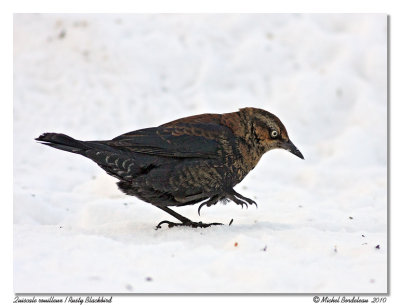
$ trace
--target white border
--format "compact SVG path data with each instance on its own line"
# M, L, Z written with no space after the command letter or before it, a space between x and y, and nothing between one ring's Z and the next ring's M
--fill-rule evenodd
M392 87L390 96L391 124L391 202L390 213L394 216L399 216L399 179L399 161L400 152L398 142L394 138L400 129L399 110L398 80L399 31L399 22L400 14L398 10L396 1L375 1L369 0L359 1L341 0L329 1L305 0L299 1L291 0L267 1L245 0L241 1L227 0L222 1L212 0L193 1L175 0L170 1L154 0L139 1L109 0L86 1L82 0L56 1L45 0L33 1L24 0L1 4L0 16L2 45L0 49L1 93L2 116L1 121L1 180L0 184L3 197L1 204L1 229L2 237L1 284L2 292L0 299L2 305L8 305L12 303L14 295L12 285L12 204L13 200L12 161L13 156L11 148L13 143L12 128L13 121L12 110L13 89L12 84L13 67L12 62L12 35L13 13L55 12L64 13L162 13L290 13L296 12L315 13L385 13L390 15L390 33L391 61L390 66ZM180 305L220 304L233 305L249 301L252 305L286 305L291 302L300 305L313 305L312 296L133 296L114 296L113 305L141 305L145 304ZM400 303L400 294L398 288L398 278L394 271L399 270L398 258L400 257L397 236L399 225L395 217L390 217L391 233L390 255L391 275L390 287L391 293L386 304L393 305Z

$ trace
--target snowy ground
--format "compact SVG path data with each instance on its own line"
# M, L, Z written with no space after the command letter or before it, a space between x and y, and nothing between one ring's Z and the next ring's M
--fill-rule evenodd
M169 292L356 293L382 293L387 291L387 242L386 15L15 15L14 20L14 288L16 292L55 293L105 292L114 293ZM133 197L125 196L117 190L114 181L92 162L80 156L52 149L35 143L33 139L43 132L62 132L82 140L107 139L128 131L161 124L180 117L207 112L221 113L235 111L244 106L260 107L275 113L285 124L291 138L305 156L304 161L286 152L278 150L266 154L257 166L236 189L241 193L256 200L259 205L245 210L231 203L202 210L202 217L197 216L197 206L181 208L178 212L195 220L228 223L233 218L233 225L202 229L180 228L153 230L158 221L172 218L156 208Z

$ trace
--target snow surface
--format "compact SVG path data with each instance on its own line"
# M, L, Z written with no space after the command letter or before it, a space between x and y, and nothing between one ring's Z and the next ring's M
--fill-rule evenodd
M14 292L47 293L134 293L153 292L176 293L229 292L258 293L383 293L387 291L387 140L386 15L262 15L28 15L14 15ZM183 116L209 112L220 113L235 111L244 106L260 107L275 113L285 125L292 140L305 156L304 161L285 151L277 150L267 153L256 167L236 188L239 193L258 201L258 210L253 206L243 210L233 203L203 209L199 218L196 206L175 209L193 220L228 223L233 218L233 225L202 229L178 228L154 230L156 224L165 219L173 221L172 217L152 206L118 191L113 179L92 162L80 156L39 145L33 139L44 132L62 132L82 140L109 139L128 131L158 125Z

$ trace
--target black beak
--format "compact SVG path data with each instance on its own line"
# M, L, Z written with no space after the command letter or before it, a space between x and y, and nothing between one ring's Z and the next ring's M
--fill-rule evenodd
M287 150L298 157L302 159L304 159L304 158L302 154L293 143L289 140L286 142L282 143L281 148Z

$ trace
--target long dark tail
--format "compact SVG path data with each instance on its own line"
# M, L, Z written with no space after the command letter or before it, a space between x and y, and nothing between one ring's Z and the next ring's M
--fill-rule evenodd
M34 140L39 141L44 144L58 149L74 153L81 154L87 150L92 148L90 146L86 145L84 141L80 141L73 138L64 134L52 133L45 133Z
M94 161L109 174L121 180L131 179L142 172L141 168L132 157L132 156L107 144L107 141L82 141L74 139L71 137L64 134L52 133L45 133L35 139L43 144L62 150L82 155Z

